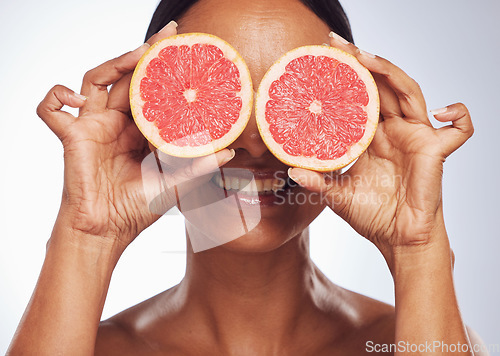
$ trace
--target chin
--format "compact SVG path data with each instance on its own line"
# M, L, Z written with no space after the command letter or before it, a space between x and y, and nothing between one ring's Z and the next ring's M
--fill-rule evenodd
M233 252L242 253L267 253L276 250L302 232L307 226L305 226L301 229L297 227L287 228L272 226L274 227L267 227L259 225L253 229L253 230L238 238L224 244L219 247L218 248Z
M233 207L225 202L215 206L205 205L200 208L183 212L186 222L186 228L194 253L214 248L241 253L264 253L276 250L296 236L301 234L326 206L318 204L285 204L273 207L268 206L235 204Z

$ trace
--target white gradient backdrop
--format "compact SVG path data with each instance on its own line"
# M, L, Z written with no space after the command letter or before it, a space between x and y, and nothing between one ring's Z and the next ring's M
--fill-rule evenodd
M456 287L464 319L490 344L500 344L500 280L498 276L500 269L500 234L498 229L500 188L498 183L500 172L498 153L500 123L498 110L500 73L500 29L499 24L500 2L496 0L424 0L411 2L394 0L344 0L344 5L350 18L357 44L367 51L384 56L403 68L420 83L430 108L436 108L459 101L466 103L471 111L476 130L472 139L445 162L444 195L446 223L456 258ZM58 82L78 91L84 71L141 44L157 0L135 1L130 0L46 1L25 1L3 0L0 4L0 156L0 224L1 228L0 271L0 354L5 352L33 289L44 257L45 246L58 210L62 184L63 154L59 141L35 114L35 108L50 87ZM127 250L115 270L104 312L106 318L179 282L185 270L182 216L170 215L163 218L140 236ZM390 303L394 302L392 279L378 251L332 213L327 211L313 223L311 247L313 259L335 283Z

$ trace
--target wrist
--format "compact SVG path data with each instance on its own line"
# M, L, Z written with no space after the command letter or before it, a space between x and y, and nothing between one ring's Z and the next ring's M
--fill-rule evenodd
M113 270L126 246L122 245L117 238L109 236L100 236L87 233L76 228L65 219L60 214L55 224L50 238L47 244L47 254L51 250L57 251L62 254L76 254L84 259L91 261L104 271L109 269Z
M391 246L384 255L390 270L394 278L401 274L412 272L423 272L433 270L437 268L444 269L442 268L453 270L453 254L451 249L446 231L444 227L434 230L425 242L420 244L412 244Z
M459 308L453 278L453 261L452 252L447 239L443 238L428 244L420 246L398 248L394 251L393 258L392 273L394 281L396 317L396 340L403 340L408 343L419 344L441 340L448 344L464 344L468 342L467 336Z
M399 246L393 250L391 271L394 281L396 316L396 339L415 344L442 340L448 344L468 342L456 295L453 277L453 255L446 234L434 238L427 244L416 246Z
M395 280L408 275L423 275L439 271L443 272L448 271L453 272L453 254L447 239L444 241L439 241L417 246L398 246L393 249L391 255L391 264L389 267Z
M78 207L63 200L59 211L52 235L51 240L61 238L72 240L75 244L96 246L100 248L113 250L121 255L128 245L136 236L131 233L122 232L120 228L110 219L109 215L97 208L91 208L87 207L84 211L91 211L91 213L86 212L82 213ZM53 234L59 231L64 232L60 234Z

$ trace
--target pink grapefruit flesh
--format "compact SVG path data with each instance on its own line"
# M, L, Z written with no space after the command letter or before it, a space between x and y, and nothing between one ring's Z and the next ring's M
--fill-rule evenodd
M195 157L202 156L221 150L233 142L243 131L250 117L253 103L253 89L249 71L242 58L235 49L222 39L212 35L200 33L189 33L168 37L154 44L143 56L136 67L130 84L130 101L132 114L139 129L152 145L167 154L179 157Z
M333 171L348 165L366 150L375 133L379 117L379 99L377 87L371 74L354 56L333 47L323 46L305 46L291 50L272 65L263 78L258 90L255 107L257 124L261 135L269 150L280 160L288 165L320 171Z

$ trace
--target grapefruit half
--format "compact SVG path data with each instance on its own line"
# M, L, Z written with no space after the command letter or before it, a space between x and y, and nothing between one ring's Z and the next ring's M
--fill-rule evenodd
M287 165L321 171L332 171L346 166L358 157L369 145L375 133L379 117L379 97L377 87L371 73L353 56L334 47L313 45L296 48L288 52L272 65L264 76L258 89L255 106L257 125L263 140L271 152L280 160Z
M250 117L253 103L253 88L249 71L243 59L233 47L223 40L215 36L202 33L190 33L172 36L159 41L149 48L140 60L132 76L130 87L130 103L132 115L139 129L152 145L167 154L179 157L194 157L203 156L223 149L233 142L243 131Z

